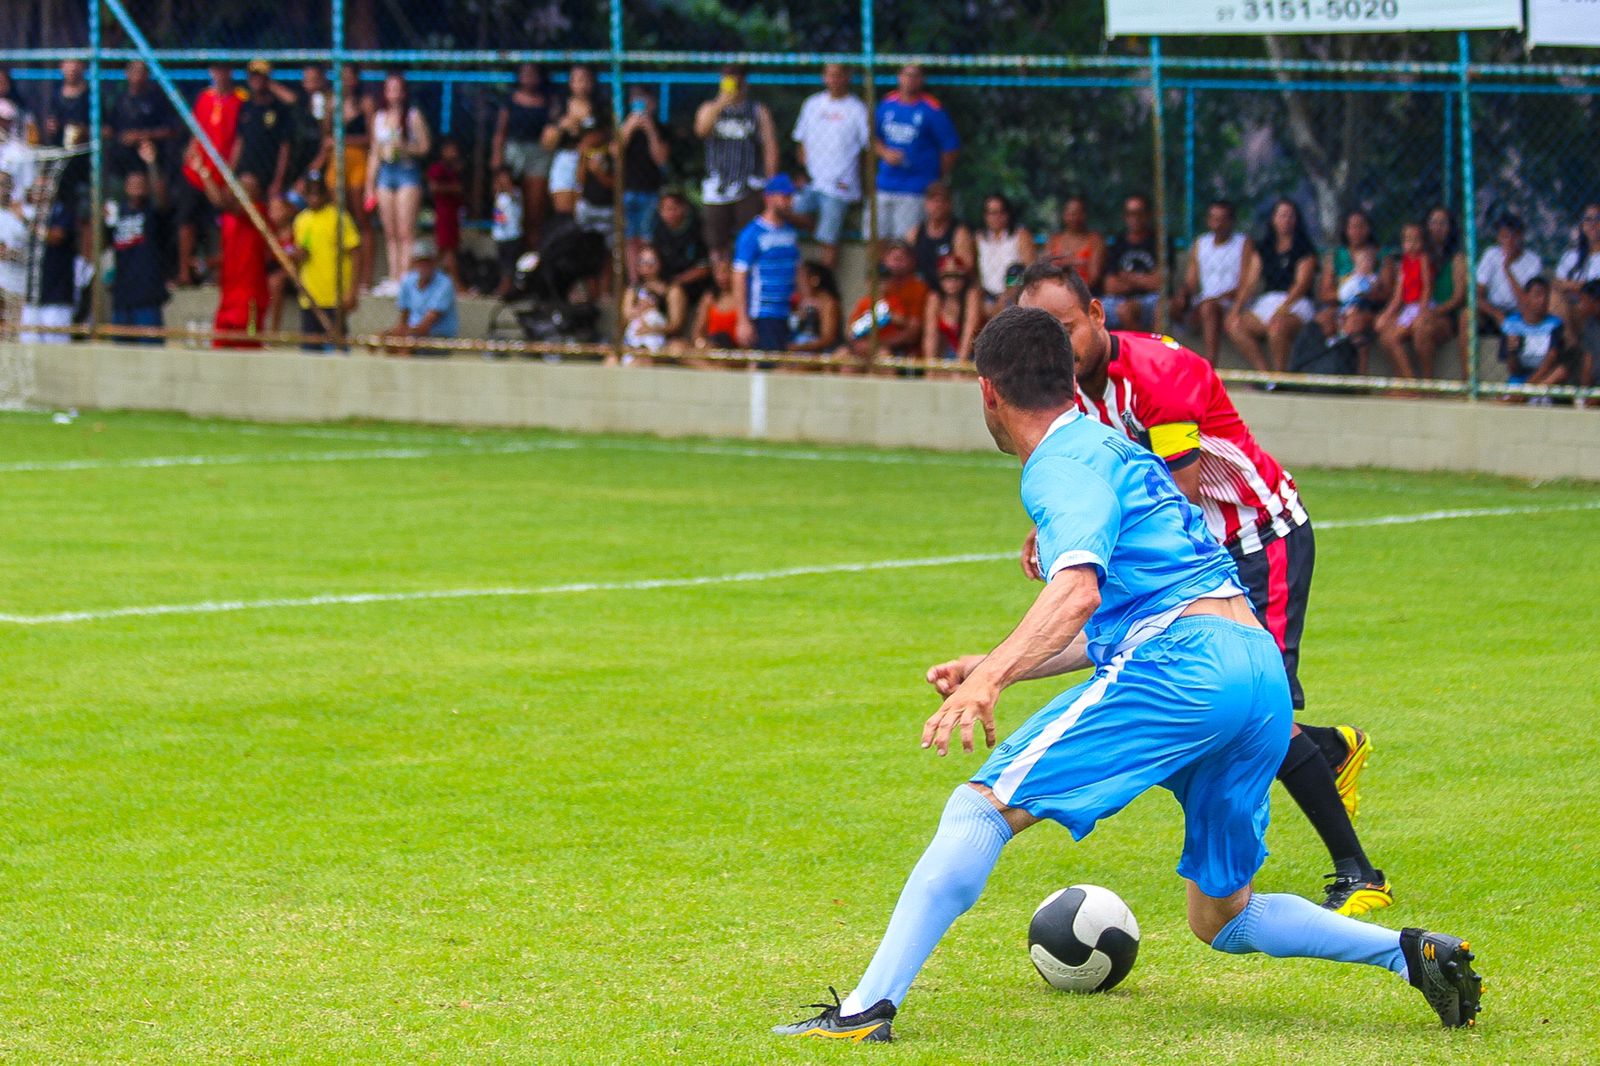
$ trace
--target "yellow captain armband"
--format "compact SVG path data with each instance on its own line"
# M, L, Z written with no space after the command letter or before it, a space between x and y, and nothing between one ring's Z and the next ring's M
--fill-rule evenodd
M1191 422L1179 422L1152 426L1149 431L1151 450L1161 458L1168 459L1200 448L1199 431L1197 423Z

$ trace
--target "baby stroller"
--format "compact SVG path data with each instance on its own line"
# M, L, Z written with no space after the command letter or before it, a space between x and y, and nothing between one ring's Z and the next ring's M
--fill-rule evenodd
M582 229L570 217L557 217L549 222L538 249L519 258L511 291L496 308L489 326L490 337L513 337L541 343L600 343L599 308L593 303L570 301L570 293L577 284L598 274L610 262L605 237Z

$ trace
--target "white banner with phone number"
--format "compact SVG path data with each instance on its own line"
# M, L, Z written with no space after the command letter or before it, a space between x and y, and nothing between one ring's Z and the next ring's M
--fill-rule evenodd
M1600 0L1528 0L1528 38L1531 45L1559 45L1600 46Z
M1106 0L1107 36L1142 35L1254 35L1312 33L1382 33L1400 31L1522 28L1522 0ZM1596 0L1542 0L1552 6L1566 8L1600 7Z

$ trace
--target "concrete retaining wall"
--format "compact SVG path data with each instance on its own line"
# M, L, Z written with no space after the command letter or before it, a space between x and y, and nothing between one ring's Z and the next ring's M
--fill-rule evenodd
M452 358L432 360L308 356L295 352L223 352L172 347L85 345L34 347L36 402L57 407L154 410L245 419L318 422L359 418L390 421L766 439L976 451L992 447L979 412L975 383L824 375L723 372ZM1600 411L1437 400L1416 401L1259 393L1240 389L1235 401L1263 444L1290 465L1472 471L1536 478L1568 477L1600 480Z

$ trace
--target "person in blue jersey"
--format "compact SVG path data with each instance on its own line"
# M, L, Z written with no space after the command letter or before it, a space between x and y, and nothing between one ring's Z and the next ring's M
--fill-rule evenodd
M1339 915L1297 895L1256 893L1251 882L1265 858L1269 789L1289 742L1292 710L1287 676L1274 640L1256 619L1229 553L1208 533L1200 511L1183 497L1160 460L1119 433L1076 411L1072 342L1054 317L1034 307L1002 311L978 337L975 356L986 423L999 448L1022 460L1021 501L1039 531L1039 562L1048 583L1012 633L986 656L969 656L932 667L927 678L947 698L923 726L921 744L945 756L954 738L969 753L979 726L989 747L995 745L995 701L1011 683L1093 667L1091 677L1055 698L1017 730L950 797L934 837L904 887L880 947L853 992L811 1017L773 1030L783 1036L882 1042L912 982L948 927L977 900L1006 842L1041 819L1057 820L1079 839L1152 786L1170 790L1184 811L1184 837L1177 873L1186 880L1189 928L1218 951L1318 958L1382 966L1409 979L1449 1027L1473 1022L1481 988L1464 941L1419 929L1389 930Z
M733 249L734 284L739 317L737 339L740 345L765 351L783 351L789 343L789 318L800 258L798 233L788 221L796 188L786 174L777 174L765 184L763 211L740 232Z
M876 179L878 238L899 236L918 228L924 220L924 193L932 182L948 179L958 157L961 141L949 116L939 101L925 91L922 67L910 63L899 71L897 90L887 95L876 108L873 149L879 160Z

